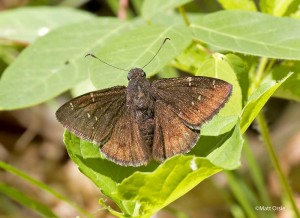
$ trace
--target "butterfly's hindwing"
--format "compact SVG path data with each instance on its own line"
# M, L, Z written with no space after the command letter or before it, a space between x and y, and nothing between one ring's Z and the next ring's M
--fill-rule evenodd
M154 119L155 123L154 126L154 135L152 153L154 159L160 162L164 161L164 160L177 154L181 154L186 153L195 145L199 137L200 132L201 131L189 128L181 119L171 108L171 106L160 100L157 100L155 104L155 115Z
M151 150L145 141L140 130L139 125L136 119L135 112L129 108L127 106L122 112L119 117L116 123L111 136L109 140L100 148L101 152L109 159L121 165L130 166L135 166L146 165L151 159Z

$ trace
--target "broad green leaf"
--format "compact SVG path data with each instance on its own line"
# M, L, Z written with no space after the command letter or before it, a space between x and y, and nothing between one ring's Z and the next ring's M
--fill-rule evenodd
M129 206L126 203L119 199L114 197L112 194L116 190L117 184L122 182L123 180L131 175L136 171L141 171L150 172L154 170L158 165L157 163L153 162L146 166L138 167L123 167L105 159L101 157L100 151L98 146L83 140L82 140L68 131L66 131L64 135L64 141L66 145L67 150L71 158L78 166L81 172L83 173L93 181L97 187L99 187L102 193L109 197L119 206L122 211L130 210Z
M90 79L85 79L87 80L82 81L76 85L76 86L71 89L71 93L73 97L76 97L83 94L88 92L95 91L96 89L94 85L92 83Z
M283 16L287 10L290 5L294 0L260 0L259 3L260 8L262 12L270 14L276 16Z
M271 75L274 80L279 80L279 79L284 77L285 76L290 72L294 72L277 90L274 94L274 96L291 100L300 101L300 85L299 87L300 81L300 62L296 61L298 62L285 61L280 64L281 65L277 67L273 70Z
M42 190L43 190L49 193L54 196L58 199L65 202L71 206L75 208L82 213L88 216L89 214L85 210L81 208L73 202L68 199L53 189L42 182L39 181L31 177L25 173L8 164L4 162L0 161L0 168L1 168L6 171L17 176L22 179L23 179L28 182Z
M10 186L0 183L0 193L1 193L7 196L17 202L45 217L50 217L54 218L59 217L53 213L47 206L41 203L37 200L33 199L29 197L24 193Z
M153 162L150 165L141 167L123 167L116 164L101 157L98 146L85 141L66 131L65 134L65 142L69 154L72 160L78 165L79 169L97 185L105 195L111 198L120 208L123 214L121 214L104 205L109 210L115 215L119 217L148 217L189 191L204 179L221 170L221 168L213 165L206 159L192 155L178 155L169 159L160 165ZM241 146L239 131L239 124L237 124L236 130L231 134L232 131L221 137L217 136L215 141L206 141L214 144L209 144L223 151L216 154L212 155L212 159L218 163L223 164L221 167L230 169L238 166L239 162L238 158L240 154ZM219 162L214 159L218 159L217 155L221 155ZM224 157L231 157L225 161ZM102 205L106 203L101 200Z
M249 79L249 67L247 63L242 59L238 56L233 54L228 53L230 54L225 55L224 59L225 59L234 71L237 77L242 93L242 102L244 103L248 98Z
M240 125L236 125L236 126L232 134L222 145L211 152L207 157L213 164L227 170L237 169L240 165L240 160L243 143L243 139L240 130Z
M128 30L128 25L112 18L108 19L90 19L88 23L86 21L62 27L53 31L45 36L37 40L22 52L15 62L8 67L3 74L0 81L0 110L16 109L31 106L46 101L71 88L80 82L88 78L88 66L90 60L83 57L88 53L96 51L108 41L116 35L123 31Z
M216 115L213 119L209 121L205 124L203 126L201 129L201 135L210 136L217 136L230 131L235 124L237 123L238 117L237 115L226 116L222 116Z
M121 184L117 186L117 190L112 194L117 198L134 206L129 213L130 217L149 217L159 210L172 202L192 189L203 180L220 171L222 169L210 163L207 159L199 157L179 155L169 159L161 165L154 171L151 173L136 172L130 177L124 180Z
M163 68L167 63L181 53L193 41L189 29L183 26L171 26L167 27L163 26L153 26L140 26L117 37L106 43L97 54L99 58L112 65L128 70L137 67L141 68L154 57L155 54L166 37L170 38L171 40L166 41L162 49L149 65L147 65L144 69L148 77L153 75ZM95 59L92 64L90 69L91 75L91 79L96 88L101 88L110 87L116 85L125 85L128 83L127 76L127 72L114 68Z
M32 43L36 39L46 34L52 30L60 26L85 20L95 17L91 14L83 11L77 10L71 8L57 7L26 7L24 8L18 8L0 12L0 39L11 40L21 42L27 44Z
M180 77L180 73L176 68L166 65L168 66L165 66L161 71L160 70L156 76L159 78L171 78Z
M192 43L183 53L176 57L176 58L172 63L175 67L183 71L188 72L194 75L195 75L201 65L209 56L210 55L201 48L203 47L199 47L199 45L195 43Z
M299 60L300 58L300 24L299 20L291 18L281 18L263 14L257 12L237 11L222 11L203 16L191 24L191 27L197 39L220 49L258 56L263 56L273 58Z
M162 12L158 14L157 14L151 18L151 23L157 25L171 26L172 25L186 25L184 20L180 14L176 11L172 11L167 13L166 12ZM187 16L190 22L191 21L198 20L200 16L204 16L204 14L198 13L186 13Z
M279 87L293 74L291 73L279 81L272 80L264 83L256 90L253 93L249 98L247 103L243 109L241 116L241 132L244 133L250 125L260 111L268 100Z
M207 60L201 65L196 74L196 76L205 76L222 79L232 84L233 88L232 90L232 94L229 100L216 116L212 120L208 122L202 127L202 131L207 134L219 135L227 131L232 128L235 124L236 119L231 118L234 117L238 117L242 109L242 98L241 89L235 73L228 63L223 59L225 57L222 55L217 53L213 55L213 58ZM220 129L221 124L217 121L223 121L227 124L224 124L224 129ZM230 121L226 121L226 118L230 116L231 117ZM218 129L218 132L214 134L213 132Z
M256 6L253 0L218 0L218 1L222 6L223 8L228 10L235 9L245 10L252 11L257 11Z
M189 2L191 2L191 0L163 0L165 1L157 0L145 0L142 9L142 15L145 19L149 19L155 15L160 14L158 13L164 12L168 10L173 9L177 7L185 4Z

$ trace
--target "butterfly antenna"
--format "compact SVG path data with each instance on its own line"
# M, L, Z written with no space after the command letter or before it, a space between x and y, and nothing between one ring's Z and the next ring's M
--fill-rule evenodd
M85 56L85 57L90 56L100 61L105 64L114 68L117 69L124 71L128 71L130 70L123 69L112 65L102 60L94 55L90 53L86 55Z
M160 51L163 46L166 42L168 40L170 40L170 38L165 38L163 42L155 54L149 62L142 67L142 69L146 67L146 66L152 62L152 61L157 55Z

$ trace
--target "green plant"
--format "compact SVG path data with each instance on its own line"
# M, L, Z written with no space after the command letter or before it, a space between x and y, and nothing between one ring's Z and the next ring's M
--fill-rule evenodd
M113 200L119 207L122 212L117 212L105 204L102 198L99 202L113 214L119 217L148 217L189 191L203 180L223 170L231 170L239 168L243 142L243 134L258 115L258 122L268 146L272 147L268 138L268 133L261 110L271 96L275 96L300 101L299 83L300 35L300 23L298 19L277 17L256 12L256 5L251 1L240 1L248 4L235 5L233 1L218 1L226 9L244 9L245 11L224 10L206 15L187 13L182 5L192 1L186 0L165 1L153 0L145 0L141 9L141 15L126 22L114 18L100 17L74 12L71 17L82 21L69 24L57 22L61 26L52 30L45 36L39 37L33 33L44 25L41 21L30 20L22 24L28 31L17 35L0 36L14 42L31 43L4 72L0 81L0 110L12 110L32 106L49 100L68 90L75 94L87 92L92 88L99 89L127 83L126 73L96 61L83 57L88 53L93 53L110 64L126 69L143 66L153 55L165 37L171 38L157 57L145 69L148 77L156 75L167 77L179 69L196 76L209 76L223 79L233 84L233 93L229 101L217 116L203 126L201 138L193 150L186 155L179 155L171 158L162 164L154 163L141 167L121 167L103 158L99 152L98 146L82 140L66 131L64 138L69 155L83 173L92 180L102 193ZM260 6L263 11L276 15L293 14L283 9L289 7L290 1L279 12L277 7L280 2L262 0ZM23 16L23 12L31 14L38 13L36 8L9 11L17 19ZM287 191L295 215L299 217L299 213L295 206L291 193ZM286 190L290 190L278 165L277 170ZM42 9L49 12L51 20L57 11L66 9ZM2 22L9 22L10 15L2 13ZM244 206L247 215L253 218L253 213ZM271 150L270 154L274 159L275 166L278 161ZM276 59L282 59L281 64L275 64ZM0 30L7 27L0 23ZM174 12L167 15L167 11ZM174 9L179 9L177 14Z

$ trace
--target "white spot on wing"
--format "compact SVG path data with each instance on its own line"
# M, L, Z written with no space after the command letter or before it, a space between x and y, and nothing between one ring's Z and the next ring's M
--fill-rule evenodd
M194 106L196 104L193 102L190 103Z
M215 80L213 80L213 84L212 82L213 85L213 88L215 88Z
M91 116L88 112L87 115L89 119Z
M75 109L74 108L73 104L71 103L73 102L70 102L71 110Z
M200 101L201 101L202 97L200 94L197 99Z
M96 122L98 119L96 115L95 118Z
M190 85L191 87L192 83L191 85L192 77L188 77L187 79L189 87Z
M92 98L92 102L96 102L95 101L93 93L90 93L90 97Z

